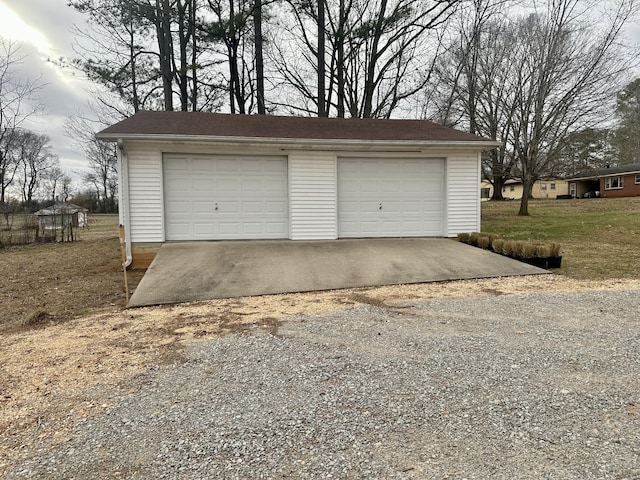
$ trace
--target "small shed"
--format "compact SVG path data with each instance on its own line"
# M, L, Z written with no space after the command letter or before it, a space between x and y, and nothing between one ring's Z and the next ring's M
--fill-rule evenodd
M34 213L38 218L39 231L62 229L70 226L74 228L81 227L86 227L88 224L87 209L77 205L68 203L66 204L59 203L38 211Z

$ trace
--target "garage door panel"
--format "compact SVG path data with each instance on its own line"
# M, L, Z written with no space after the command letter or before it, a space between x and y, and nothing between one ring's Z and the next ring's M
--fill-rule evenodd
M235 173L237 174L242 172L241 162L234 158L220 157L216 157L216 173Z
M171 162L164 165L164 170L172 172L179 172L181 173L186 171L189 167L189 163L186 158L178 157L173 157Z
M231 236L237 236L241 235L241 225L237 222L225 222L223 221L218 223L219 235L228 238Z
M282 236L287 234L287 224L282 222L267 222L267 231L269 234L277 236L278 235Z
M214 174L216 169L214 160L204 158L197 158L193 159L190 165L190 171L197 173Z
M286 202L278 201L275 202L271 201L267 201L264 206L264 210L266 214L279 216L286 215L288 210Z
M354 213L366 214L369 213L377 213L379 210L380 203L378 202L369 202L363 201L359 204L360 208L355 210L354 209Z
M420 215L423 211L423 203L420 201L402 201L402 211L409 215L413 214Z
M194 223L193 225L193 229L194 235L200 237L214 234L214 228L213 224L209 223Z
M191 180L191 186L192 190L199 192L209 192L214 190L215 186L215 178L196 178Z
M214 211L214 202L208 201L205 202L201 201L194 201L193 204L193 213L197 215L198 214L209 214Z
M213 210L212 214L220 216L231 215L237 216L238 214L242 212L242 203L237 200L221 201L223 200L214 203L217 204L218 210ZM216 217L212 217L213 220Z
M386 159L358 158L358 159L338 159L338 225L340 237L395 236L439 236L443 234L444 198L444 180L445 164L444 159Z
M268 179L261 183L261 188L264 194L269 195L273 195L280 196L280 192L287 189L287 184L286 180L278 179Z
M363 179L360 185L359 192L364 194L371 193L375 193L379 192L381 187L381 183L377 180L371 180Z
M220 179L216 181L216 185L213 190L217 191L219 193L226 195L236 195L239 190L240 181L232 179L226 179L222 180Z
M386 201L382 202L382 206L381 213L388 214L393 213L391 214L396 214L401 215L403 212L402 205L402 201L397 200L395 201Z
M396 181L388 181L386 182L381 182L380 187L381 185L381 193L387 196L390 194L394 195L394 196L402 192L403 189L401 184Z
M169 233L177 239L187 239L191 237L193 232L192 228L192 224L184 222L171 222L166 224L167 235Z
M263 230L263 226L264 226L262 222L243 222L242 225L243 234L246 236L252 236L261 234Z
M287 166L285 157L244 157L166 154L163 160L165 193L165 235L167 240L200 240L258 238L286 238L288 234Z
M259 215L263 211L264 207L262 202L258 201L254 202L248 201L242 201L242 214Z
M190 202L186 201L179 201L181 202L176 201L167 206L166 209L167 212L173 214L189 214L191 210Z
M357 233L360 229L365 236L375 236L380 230L380 223L382 222L376 221L362 221L359 225L360 228L358 230L358 225L354 225L353 231Z

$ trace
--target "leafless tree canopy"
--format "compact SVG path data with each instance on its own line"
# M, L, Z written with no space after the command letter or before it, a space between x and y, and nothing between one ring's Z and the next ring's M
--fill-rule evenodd
M0 37L0 205L5 203L8 188L13 184L21 164L18 133L26 120L30 117L42 111L37 95L42 86L40 79L24 79L19 75L18 68L27 60L16 43L8 41Z
M476 10L477 14L453 45L440 66L441 80L448 85L447 94L441 97L436 112L443 120L463 125L474 132L503 142L505 146L487 157L485 172L494 183L495 190L500 190L504 180L514 175L521 177L526 192L530 192L534 181L551 172L561 160L566 141L571 133L603 123L611 114L613 97L628 76L629 57L621 46L623 28L636 12L635 2L631 0L604 2L577 0L549 0L543 4L539 2L518 14L509 16L479 15L487 10ZM524 194L519 214L527 215L529 195Z

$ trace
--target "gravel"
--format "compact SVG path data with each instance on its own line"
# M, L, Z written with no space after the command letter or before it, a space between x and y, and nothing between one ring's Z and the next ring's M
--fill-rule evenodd
M190 345L181 360L152 369L139 378L137 391L113 399L114 407L78 423L69 441L55 448L43 443L33 455L11 469L5 478L90 479L98 478L263 479L289 478L550 479L640 479L640 332L638 291L511 295L394 303L390 306L364 306L322 317L295 316L271 331L260 328Z

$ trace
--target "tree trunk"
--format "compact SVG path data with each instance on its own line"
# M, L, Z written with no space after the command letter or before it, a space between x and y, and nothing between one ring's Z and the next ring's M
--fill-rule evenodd
M523 192L521 200L520 207L518 214L520 216L528 216L529 214L528 208L530 196L532 188L532 181L529 179L523 179Z
M191 28L189 24L188 13L190 0L186 0L185 4L179 1L177 6L178 14L178 31L180 58L180 68L178 74L178 85L180 93L181 111L188 111L189 103L188 86L189 82L188 77L188 48L191 38Z
M168 0L156 0L156 31L159 50L160 70L163 85L164 107L166 111L173 111L173 94L172 87L173 79L172 56L173 51L170 26L170 16Z
M500 175L493 175L493 193L491 199L493 200L500 201L504 200L503 190L505 183L505 179Z
M254 30L256 73L256 93L258 114L266 114L264 92L264 71L263 48L262 23L262 0L255 0L254 7Z
M317 29L318 41L317 64L317 79L318 83L317 90L318 117L327 117L327 112L325 106L325 98L326 94L325 81L325 11L324 0L318 0L318 14Z
M198 111L198 68L197 64L198 60L197 50L198 46L198 36L196 33L196 13L198 5L197 0L192 0L189 18L190 26L192 30L192 57L191 61L192 81L191 107L193 112Z
M345 114L345 70L344 66L345 62L344 48L345 32L345 24L346 20L345 15L345 7L344 0L339 0L339 13L338 28L336 37L337 59L337 63L336 67L337 73L337 117L344 118Z
M138 112L140 108L139 95L138 97L137 74L137 60L135 48L136 43L134 27L132 4L129 4L129 45L130 65L130 69L132 89L132 97L134 113Z
M362 118L371 118L373 111L373 98L375 90L375 79L376 67L379 53L378 48L383 31L383 27L385 16L387 0L381 0L380 8L376 22L371 33L372 39L372 43L367 64L364 85L364 106L362 114Z

